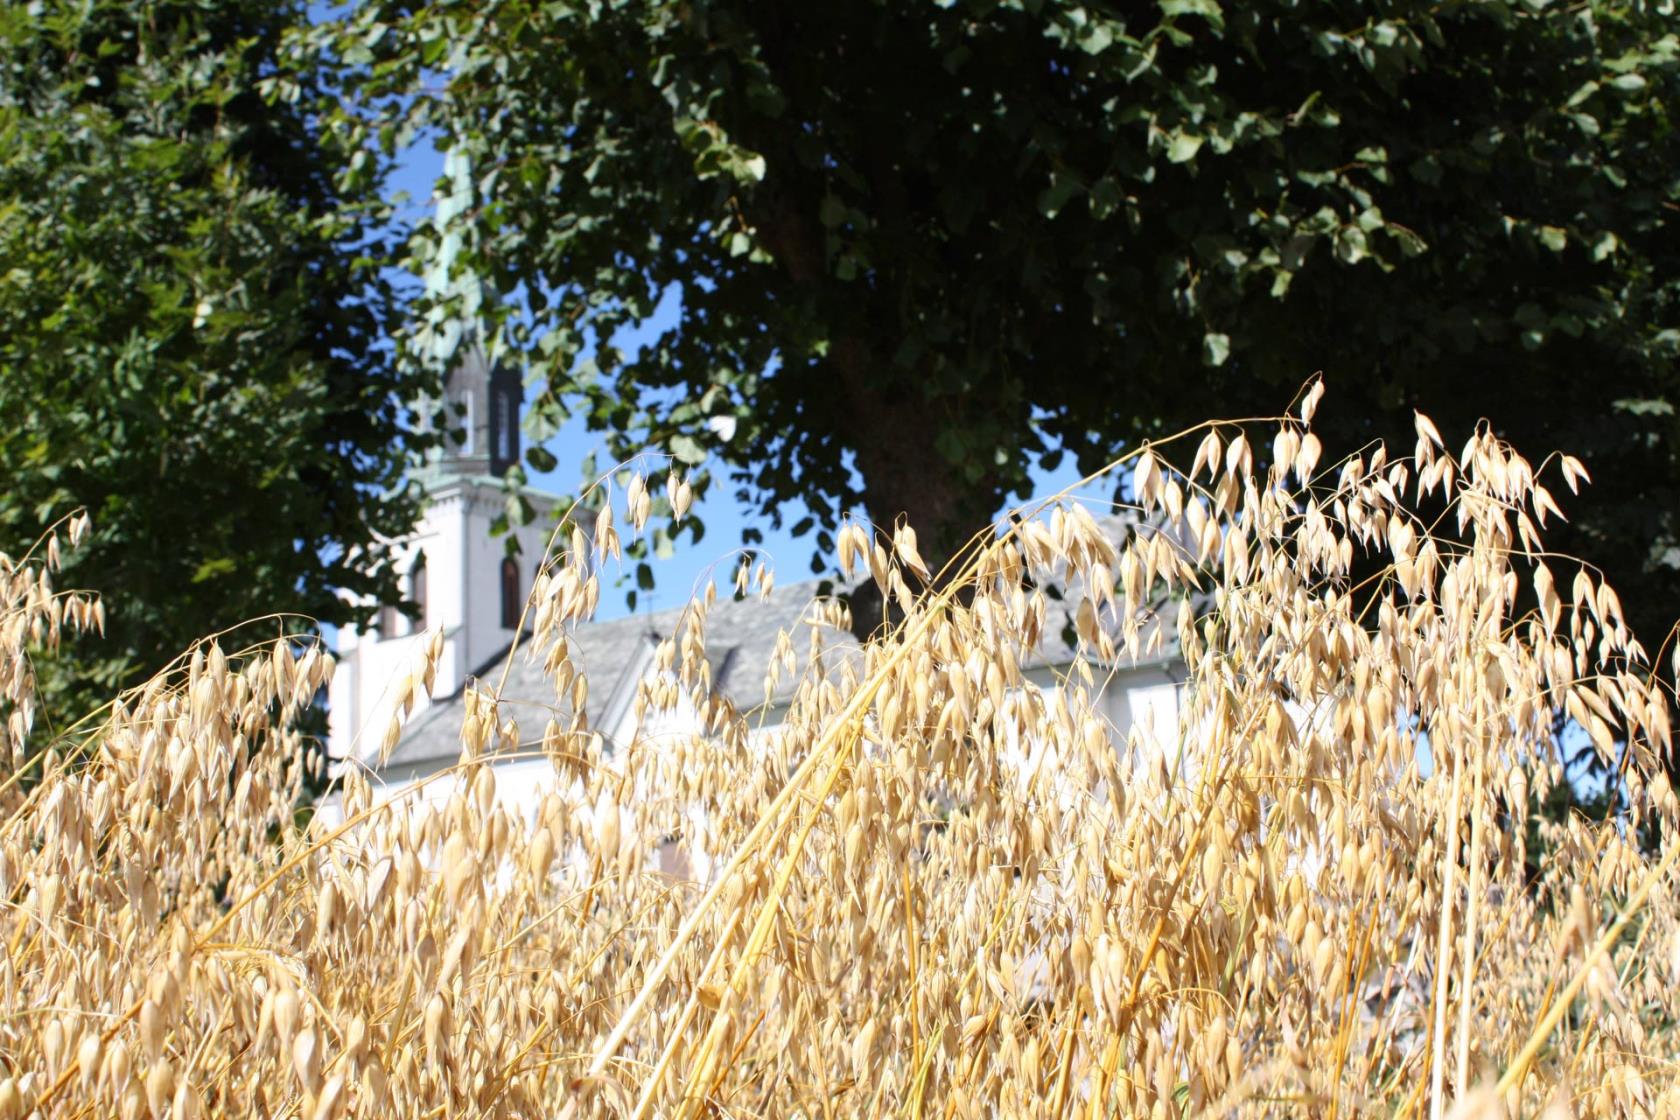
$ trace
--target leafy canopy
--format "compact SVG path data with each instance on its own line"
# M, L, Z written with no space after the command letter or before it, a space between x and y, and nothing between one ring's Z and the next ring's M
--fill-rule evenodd
M377 166L367 155L323 145L312 122L325 91L303 74L290 77L291 101L266 100L262 83L279 75L281 36L304 19L303 6L266 0L160 3L100 0L8 5L0 10L0 413L0 548L17 556L55 519L85 504L95 531L62 576L66 584L96 588L108 599L108 633L54 659L52 686L85 700L149 675L200 635L282 610L342 624L355 614L338 592L397 599L383 540L411 527L417 502L402 486L406 454L401 401L433 383L424 373L399 370L381 345L390 295L374 272L381 256ZM312 627L306 618L281 620L288 632Z
M1491 414L1520 445L1580 453L1605 488L1564 546L1622 559L1614 581L1657 609L1676 590L1674 361L1680 330L1676 309L1680 78L1670 4L1577 4L1163 0L1155 6L1049 0L762 4L725 0L371 0L325 33L353 72L340 123L393 149L405 131L428 127L476 168L474 202L411 241L415 264L481 276L522 304L498 324L504 343L522 349L544 387L532 423L541 437L579 406L624 455L654 444L693 466L713 455L770 518L796 497L812 508L819 549L844 510L861 503L879 523L908 512L930 556L947 554L1042 468L1071 452L1083 468L1207 412L1267 414L1317 369L1334 383L1326 435L1359 438L1408 433L1416 405L1458 431ZM617 328L644 320L673 285L682 291L682 319L632 361L610 345Z

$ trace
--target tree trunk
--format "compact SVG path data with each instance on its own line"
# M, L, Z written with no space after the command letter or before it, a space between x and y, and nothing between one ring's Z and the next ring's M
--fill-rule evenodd
M901 517L917 532L919 552L935 575L973 536L987 528L1003 501L1001 475L989 468L973 481L939 449L937 437L943 427L958 424L977 402L925 397L901 368L885 372L898 345L896 308L860 286L853 322L831 339L828 365L841 388L837 426L856 455L856 466L864 480L864 502L884 545L890 552L892 531ZM818 287L827 281L819 231L791 201L771 195L764 198L758 224L761 237L796 284ZM875 633L886 618L879 589L867 579L851 592L854 631L864 640Z
M837 341L832 353L850 408L844 425L864 484L864 500L882 546L891 552L892 531L901 520L916 531L918 548L938 586L941 569L961 552L975 534L986 532L1002 501L999 480L993 471L970 483L935 445L941 421L938 401L886 399L867 374L870 354L858 339ZM893 616L871 578L854 587L850 597L854 632L865 641ZM906 581L916 590L916 578L906 571Z

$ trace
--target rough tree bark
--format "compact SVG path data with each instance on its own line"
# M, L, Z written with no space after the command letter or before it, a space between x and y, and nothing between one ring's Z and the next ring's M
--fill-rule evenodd
M935 444L938 430L975 403L925 398L899 368L886 373L899 344L897 318L893 302L860 287L859 303L848 329L831 338L827 366L841 390L839 423L862 476L864 503L884 546L890 550L892 531L901 518L916 530L920 554L936 574L974 534L987 527L1004 499L1000 477L990 470L972 481ZM758 227L765 243L794 284L815 289L830 283L822 253L822 232L806 215L815 209L792 198L769 195L763 207ZM854 630L862 640L874 634L886 619L880 591L867 578L850 592Z

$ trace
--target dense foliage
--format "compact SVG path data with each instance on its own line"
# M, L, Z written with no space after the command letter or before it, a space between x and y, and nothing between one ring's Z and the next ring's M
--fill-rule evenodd
M345 122L394 146L422 126L477 169L475 198L413 243L420 268L445 259L525 302L504 326L548 384L533 421L543 435L580 399L626 455L652 442L691 464L713 451L770 517L792 498L808 503L824 550L837 516L859 503L882 525L908 511L929 556L942 556L1067 452L1093 470L1118 450L1214 409L1237 414L1325 369L1340 399L1320 423L1343 435L1406 434L1416 405L1466 428L1489 413L1526 446L1579 452L1607 492L1564 545L1590 547L1629 592L1641 633L1662 636L1676 589L1674 359L1680 340L1678 50L1669 4L1624 3L1167 1L1147 6L1056 0L755 4L730 1L373 0L328 34L357 70ZM608 344L616 327L646 319L673 285L682 292L682 320L631 361Z
M381 538L406 531L417 509L400 476L406 457L401 401L431 382L425 373L399 371L381 345L389 294L375 272L382 248L376 160L323 144L312 122L325 92L304 75L291 76L288 101L263 97L264 81L277 75L282 36L303 19L303 5L259 0L208 3L95 0L0 7L0 489L0 551L20 552L79 503L89 509L95 530L59 578L112 596L103 642L79 642L53 662L51 684L89 697L145 678L201 635L272 611L300 612L331 623L351 617L339 591L396 598Z

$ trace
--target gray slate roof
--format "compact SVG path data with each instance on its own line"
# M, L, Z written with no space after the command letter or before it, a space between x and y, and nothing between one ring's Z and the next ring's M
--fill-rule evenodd
M705 635L714 691L728 698L740 710L748 713L765 705L764 687L780 633L788 632L801 665L810 645L809 626L820 625L814 605L821 581L811 580L775 588L768 597L749 596L739 602L721 593L706 617ZM672 634L687 607L578 625L567 635L574 663L588 676L590 685L586 713L591 728L609 729L633 700L658 643ZM421 773L458 758L463 717L462 691L438 699L412 723L383 768L388 772ZM522 724L541 723L570 709L557 699L539 658L532 658L528 638L522 638L501 690L501 701ZM1041 645L1021 662L1025 670L1071 663L1076 650L1064 640L1064 630L1070 631L1078 595L1051 601ZM821 624L821 640L824 650L855 651L858 645L850 633ZM469 676L493 687L501 680L505 648ZM1111 516L1098 520L1117 545L1130 534L1133 518ZM783 674L769 703L773 707L790 702L799 682L797 674ZM1171 661L1178 655L1170 617L1161 619L1167 638L1149 664Z
M750 596L740 602L722 594L706 616L704 633L714 692L724 696L744 712L764 705L764 687L780 633L787 631L801 660L810 646L809 628L820 621L813 607L820 580L775 587L768 597ZM572 660L590 680L586 712L590 726L601 730L630 704L658 643L673 634L687 608L679 608L578 625L567 634ZM460 691L440 699L414 720L386 763L386 770L422 769L458 757L463 713ZM523 723L567 712L570 706L555 701L554 689L524 638L501 688L502 703ZM501 678L506 648L469 675L493 688ZM822 625L823 648L839 650L857 647L850 633ZM785 673L770 703L789 702L798 681Z

